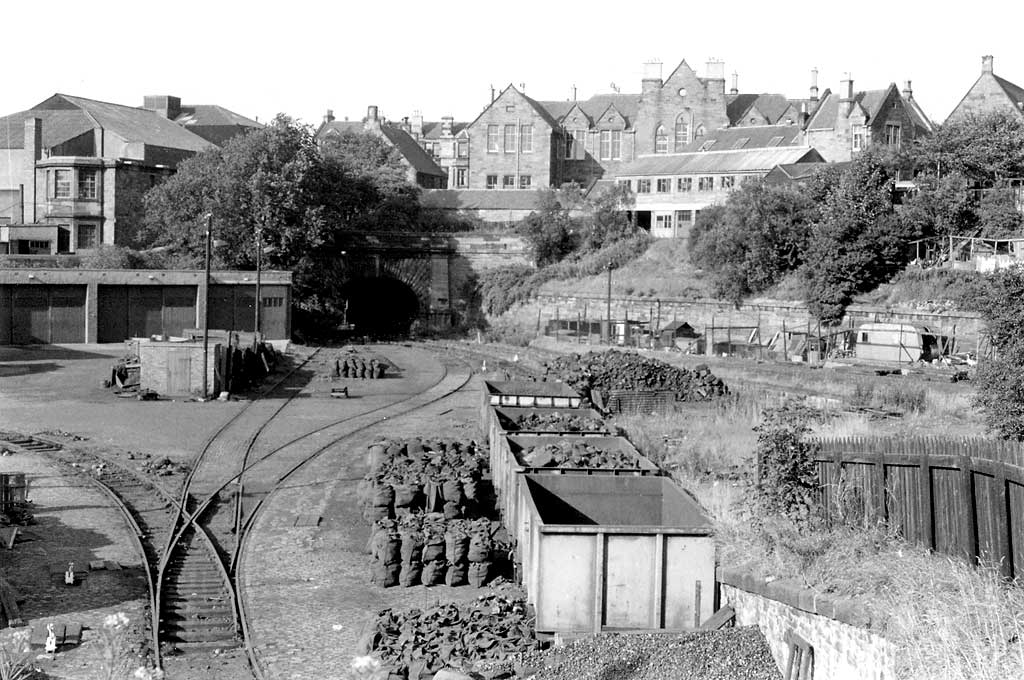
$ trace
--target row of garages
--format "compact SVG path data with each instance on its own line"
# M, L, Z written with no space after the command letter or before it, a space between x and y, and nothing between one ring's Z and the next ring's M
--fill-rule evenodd
M15 285L0 284L0 345L46 343L120 342L133 337L182 336L186 330L200 328L203 320L199 317L201 287L196 285L51 285L47 284ZM252 331L255 325L255 291L253 285L211 285L210 290L209 327L213 329ZM289 313L290 301L288 286L270 285L262 287L263 307L261 325L265 336L271 339L283 339L289 336ZM89 330L90 310L94 310L94 333ZM94 304L89 298L90 289L96 297Z

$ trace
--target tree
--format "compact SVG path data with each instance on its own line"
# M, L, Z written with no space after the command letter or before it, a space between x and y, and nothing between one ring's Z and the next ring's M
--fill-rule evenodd
M898 219L894 212L892 200L892 178L888 169L875 154L869 152L861 155L839 175L838 182L827 192L818 220L813 226L802 269L807 286L807 300L810 312L825 324L834 324L840 322L855 293L865 292L888 280L906 263L908 256L907 242L916 236L908 224Z
M978 363L977 380L979 384L976 401L991 428L1005 438L1024 441L1024 268L1018 267L999 270L987 276L976 299L976 307L981 314L996 356Z
M959 117L940 126L934 135L919 138L908 153L917 171L941 177L953 173L957 173L984 186L989 186L1001 180L1024 176L1024 124L1018 116L1003 112L993 112L985 114Z
M586 251L595 251L619 241L636 235L640 229L629 217L628 212L634 204L634 198L627 185L617 183L614 187L600 193L591 199L579 201L584 215L579 223L579 231L581 235L581 250Z
M560 261L576 248L577 238L568 208L563 206L556 190L548 188L540 191L540 210L531 213L520 226L519 231L530 245L535 262L538 267L543 267Z
M724 204L704 209L690 234L690 255L692 263L711 272L712 285L716 294L736 303L748 296L768 289L801 265L810 234L810 226L816 215L815 205L803 191L794 188L767 184L762 181L745 181L738 190L732 193Z

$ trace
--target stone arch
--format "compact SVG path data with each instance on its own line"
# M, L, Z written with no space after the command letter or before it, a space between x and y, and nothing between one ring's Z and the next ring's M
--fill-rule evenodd
M660 123L655 127L654 144L654 150L656 154L663 154L668 152L668 135L664 125Z
M684 111L677 116L674 129L674 148L675 152L681 152L690 141L691 126L690 121L690 111Z

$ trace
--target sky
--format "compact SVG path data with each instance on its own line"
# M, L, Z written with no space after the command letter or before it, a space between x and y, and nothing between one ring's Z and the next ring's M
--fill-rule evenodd
M844 74L850 73L856 89L879 89L911 79L915 98L933 122L942 122L980 74L982 55L993 54L995 74L1024 85L1024 44L1019 37L1024 8L1023 2L882 2L878 1L799 3L662 1L589 3L525 0L505 4L456 0L441 2L347 2L210 0L187 3L98 0L87 3L53 0L4 4L4 20L4 46L8 61L0 94L0 115L28 109L56 92L140 107L145 95L174 95L185 104L216 104L263 122L281 112L316 126L329 108L337 118L359 120L372 104L393 121L420 111L428 122L450 114L458 121L472 121L490 101L491 89L524 84L527 95L540 100L570 99L574 85L579 99L611 91L614 83L622 93L639 93L644 62L661 60L665 77L684 59L702 77L709 57L726 62L727 90L736 71L740 92L769 92L806 98L812 67L819 70L819 88L837 90Z

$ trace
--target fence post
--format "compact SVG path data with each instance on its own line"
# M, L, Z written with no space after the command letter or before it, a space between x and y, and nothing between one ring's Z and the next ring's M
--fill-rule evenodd
M919 486L922 490L921 497L921 517L925 523L923 537L925 545L929 550L936 550L934 505L933 496L933 487L929 454L926 449L920 455L920 467Z
M789 363L790 359L788 353L788 343L786 323L785 319L783 319L782 324L782 329L783 351L784 356L783 358L784 362Z
M971 563L976 565L978 554L977 547L976 502L972 477L971 458L963 453L960 457L961 476L960 483L960 494L962 506L959 510L963 523L962 527L961 548Z
M1010 501L1007 482L1006 465L1002 460L992 462L996 471L993 477L993 483L998 487L991 495L991 510L995 527L997 555L992 557L998 559L1000 572L1006 579L1012 579L1015 573L1014 556L1012 548L1012 532L1010 519Z
M886 456L883 449L878 455L877 460L874 465L873 475L877 486L874 501L876 514L876 518L885 523L888 519L888 510L886 500Z

